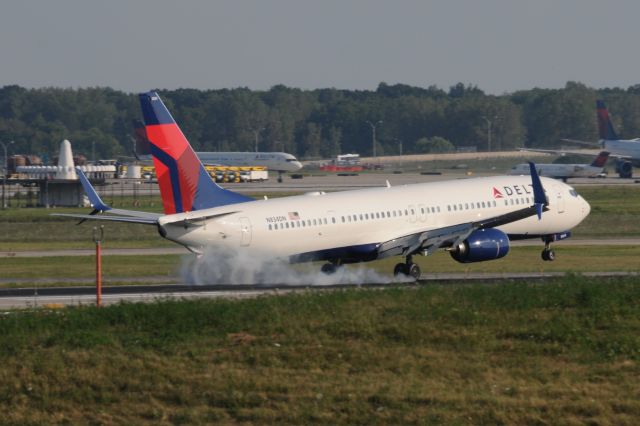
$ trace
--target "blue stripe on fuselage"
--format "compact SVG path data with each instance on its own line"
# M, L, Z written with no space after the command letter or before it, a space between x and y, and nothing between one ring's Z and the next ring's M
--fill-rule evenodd
M290 262L293 263L321 260L336 261L340 261L340 263L352 263L375 260L378 255L379 242L359 245L333 248L297 254L297 255L290 256Z

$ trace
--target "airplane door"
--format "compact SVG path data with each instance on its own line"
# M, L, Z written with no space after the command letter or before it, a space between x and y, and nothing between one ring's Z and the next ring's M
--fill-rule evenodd
M420 222L425 222L427 218L427 208L424 204L420 204L419 206L418 204L418 212L417 212Z
M411 223L415 223L417 220L417 213L415 207L415 205L410 205L408 206L409 218L409 222Z
M556 196L557 209L558 213L564 213L565 209L565 200L564 198L561 190L557 190L557 198Z
M249 246L251 242L251 225L249 219L245 217L240 217L239 220L240 220L241 242L241 246Z

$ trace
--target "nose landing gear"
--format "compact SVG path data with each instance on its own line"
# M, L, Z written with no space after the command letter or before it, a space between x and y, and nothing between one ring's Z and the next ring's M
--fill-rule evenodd
M543 240L545 244L545 248L543 250L541 254L541 256L544 261L554 261L555 259L555 252L550 248L551 239L547 238L544 238Z

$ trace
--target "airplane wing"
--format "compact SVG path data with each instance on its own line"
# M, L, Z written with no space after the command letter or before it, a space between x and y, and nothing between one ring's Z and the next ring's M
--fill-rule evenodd
M540 219L543 211L548 211L548 202L534 163L529 162L534 194L534 205L504 214L473 222L469 222L426 231L401 237L382 243L378 248L378 258L400 255L404 256L421 251L426 254L430 254L440 248L453 246L463 241L473 232L477 230L497 227L536 215Z

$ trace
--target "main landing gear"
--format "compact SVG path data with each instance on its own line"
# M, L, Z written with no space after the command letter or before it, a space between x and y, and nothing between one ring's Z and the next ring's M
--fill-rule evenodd
M419 266L412 262L412 256L410 255L406 257L406 263L398 263L394 268L394 276L403 275L412 277L416 279L416 280L420 278L421 274L421 270Z
M548 237L543 239L545 246L541 254L542 259L545 261L554 261L555 259L555 252L551 249L550 245L551 241Z
M327 264L323 264L321 268L321 272L327 275L331 275L335 273L341 266L340 264L332 263L325 263Z

